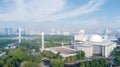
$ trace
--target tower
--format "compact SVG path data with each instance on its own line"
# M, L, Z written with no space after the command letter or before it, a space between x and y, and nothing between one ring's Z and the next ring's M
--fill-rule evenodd
M41 33L42 39L41 38L42 41L42 52L44 49L44 32Z

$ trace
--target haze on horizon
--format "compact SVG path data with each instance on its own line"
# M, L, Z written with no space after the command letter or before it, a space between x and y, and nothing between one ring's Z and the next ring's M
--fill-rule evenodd
M81 29L81 28L87 30L95 30L107 28L110 29L119 29L120 27L120 7L119 9L120 4L120 0L0 0L0 30L6 27L8 27L17 28L19 25L28 29L32 29L40 31L46 31L50 30L54 28L55 29L66 31L75 31Z

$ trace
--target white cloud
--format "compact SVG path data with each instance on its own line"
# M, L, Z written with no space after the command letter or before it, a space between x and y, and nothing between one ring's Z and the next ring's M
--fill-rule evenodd
M91 0L88 2L89 3L75 10L63 13L57 14L53 14L63 10L66 5L67 7L66 2L67 4L67 0L29 0L25 2L25 0L14 0L14 5L10 7L9 6L9 10L10 8L12 9L7 12L8 13L0 14L0 20L3 21L34 21L32 22L37 21L51 21L63 19L73 17L80 16L84 14L91 13L99 9L99 8L102 4L103 6L104 0ZM7 2L7 0L4 1ZM13 9L14 7L14 11Z
M89 3L83 6L78 9L77 9L63 14L57 15L57 18L55 15L56 19L61 19L73 17L80 16L84 14L86 14L94 12L98 10L100 6L102 6L104 4L105 0L91 0L88 2Z
M111 21L104 23L103 24L103 19L101 19L101 20L96 18L92 19L85 20L81 21L80 20L76 21L79 23L77 25L83 26L81 27L91 31L92 30L96 30L105 29L109 29L114 30L119 28L120 26L120 19L119 21L120 17L116 17L118 18L112 19L114 21L109 20L111 19L106 19ZM81 22L83 23L80 23Z

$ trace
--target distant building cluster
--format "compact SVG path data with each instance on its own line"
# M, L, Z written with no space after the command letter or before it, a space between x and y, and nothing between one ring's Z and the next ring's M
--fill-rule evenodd
M0 35L18 35L19 33L19 28L15 28L7 27L6 28L5 27L3 31L0 31ZM22 27L21 29L24 29L21 31L21 35L40 35L41 34L40 31L38 31L31 29L27 30L29 29L25 30L27 29ZM68 31L62 31L53 29L49 32L44 33L46 34L51 35L68 35L72 34Z
M51 35L70 35L70 32L66 31L63 32L58 30L52 29L50 33L48 34Z
M10 28L6 27L6 29L5 27L3 32L1 31L0 30L0 35L18 35L19 33L19 28ZM24 30L20 33L23 35L27 34L26 33L25 29L22 29Z
M5 28L4 30L6 31L4 32L6 36L7 35L12 35L13 33L13 29L11 28Z

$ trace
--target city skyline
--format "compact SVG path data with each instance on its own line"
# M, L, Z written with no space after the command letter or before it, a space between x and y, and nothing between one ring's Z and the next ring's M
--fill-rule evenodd
M120 6L119 2L120 2L119 0L113 1L115 0L73 0L75 1L71 0L43 0L10 0L12 1L6 0L1 0L0 3L0 23L1 21L0 28L1 28L0 30L6 27L17 28L19 25L28 29L31 29L41 31L47 31L53 29L63 30L68 31L75 31L80 29L91 30L106 29L104 28L113 29L119 29L120 25L120 13L119 15L120 10L119 10L118 6Z

